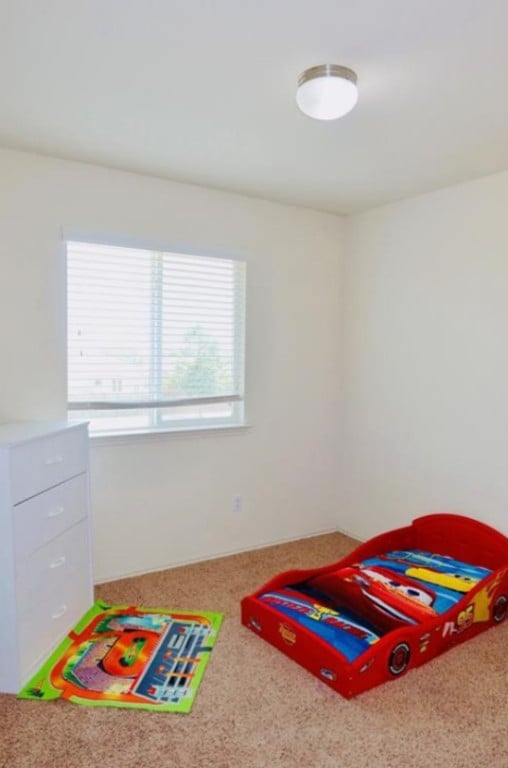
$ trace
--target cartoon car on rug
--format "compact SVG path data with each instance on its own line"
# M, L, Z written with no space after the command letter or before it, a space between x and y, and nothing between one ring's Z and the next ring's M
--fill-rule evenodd
M222 614L157 610L122 606L108 606L98 601L85 616L75 630L71 631L40 672L28 683L20 694L22 698L54 699L60 697L96 706L101 705L132 706L170 711L190 711L191 705L222 621Z

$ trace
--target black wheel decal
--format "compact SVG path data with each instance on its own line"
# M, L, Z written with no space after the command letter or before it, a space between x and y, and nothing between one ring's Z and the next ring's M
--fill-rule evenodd
M389 670L392 675L400 675L406 670L409 664L411 653L408 643L403 642L396 645L392 650L389 659Z
M507 614L508 604L508 597L505 595L499 595L494 603L493 612L493 620L497 623L502 622L505 618Z

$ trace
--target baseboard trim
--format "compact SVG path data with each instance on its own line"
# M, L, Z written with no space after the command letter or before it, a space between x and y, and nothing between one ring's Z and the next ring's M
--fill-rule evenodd
M308 534L286 538L265 541L255 545L238 549L226 550L209 554L203 556L161 565L154 568L137 571L131 571L117 575L107 575L93 582L98 585L135 577L151 573L155 573L202 562L212 561L221 558L258 550L291 542L313 538L323 535L334 533L340 533L349 537L358 539L353 535L337 528L320 530Z
M343 528L336 528L335 532L343 534L343 535L355 540L357 542L361 544L365 542L367 540L352 532Z

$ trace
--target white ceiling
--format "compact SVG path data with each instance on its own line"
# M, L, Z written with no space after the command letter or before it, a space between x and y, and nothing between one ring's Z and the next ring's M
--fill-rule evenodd
M508 0L175 0L0 0L0 145L56 155L340 213L352 212L508 168ZM355 110L341 120L321 123L301 115L294 102L297 77L306 67L329 62L353 68L359 76L360 100Z

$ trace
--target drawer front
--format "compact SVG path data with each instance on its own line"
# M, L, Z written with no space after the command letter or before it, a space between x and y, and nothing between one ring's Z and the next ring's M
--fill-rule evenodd
M59 536L67 529L86 517L87 513L87 475L82 474L16 506L13 513L14 521L14 540L16 561L25 558L39 548Z
M50 435L16 446L12 449L11 466L11 475L13 503L16 504L74 476L85 471L87 466L87 431L84 427Z
M22 679L25 683L28 675L36 671L33 667L40 665L46 658L56 645L62 641L67 633L90 607L93 601L88 570L75 572L71 579L61 585L59 591L52 596L43 598L30 609L19 616L19 660Z
M18 561L16 565L16 590L18 609L20 613L30 610L39 602L44 599L44 595L50 596L58 593L62 584L72 580L73 572L89 569L90 560L87 522L83 521L65 532L60 536L34 552L27 558Z

